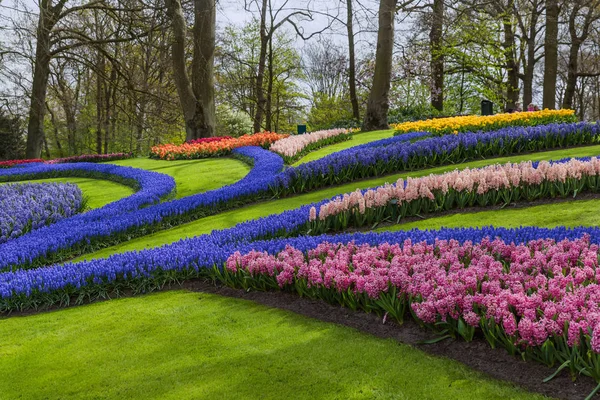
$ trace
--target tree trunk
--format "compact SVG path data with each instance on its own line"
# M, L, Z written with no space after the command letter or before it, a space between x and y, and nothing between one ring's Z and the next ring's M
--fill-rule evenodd
M265 130L270 132L272 129L272 102L274 74L273 57L272 36L269 41L268 64L268 75L267 90L265 106Z
M193 82L193 88L187 73L185 43L187 27L183 13L180 0L167 0L167 13L171 20L171 25L173 33L171 47L174 79L183 112L186 129L186 140L191 140L209 135L214 133L214 101L213 70L212 66L214 50L214 43L215 15L214 2L210 0L195 0L195 18L201 18L195 23L211 22L209 26L197 27L194 31L194 56L192 76ZM208 11L203 7L206 3L210 3L213 7ZM211 32L212 39L204 36Z
M432 78L431 87L431 106L439 111L443 111L444 89L444 71L443 38L444 4L444 0L433 0L432 21L430 35L431 69Z
M194 40L194 54L192 64L192 82L194 95L204 111L202 123L197 128L197 135L193 138L211 137L215 135L215 127L216 123L215 110L214 85L214 59L216 36L216 4L215 0L194 0L195 7Z
M503 21L504 35L503 50L505 59L507 74L506 103L506 107L510 109L515 109L519 98L519 75L518 77L519 70L518 63L516 59L515 50L516 46L515 37L513 30L513 25L510 20L509 16L505 16Z
M48 112L49 112L54 133L54 139L58 152L60 158L64 157L64 154L60 140L59 135L56 118L54 113L47 103L46 105Z
M356 72L355 49L353 22L352 0L347 0L347 24L346 22L348 40L349 60L348 74L350 99L352 106L353 117L358 123L360 120L360 113L357 95L356 84Z
M374 78L362 127L362 131L369 131L389 128L387 119L387 115L389 107L389 95L392 73L392 67L394 40L394 23L397 0L380 0L379 15L379 21L377 45Z
M563 109L573 109L573 101L575 93L578 76L578 57L581 44L578 40L572 42L569 52L569 58L567 71L567 75L566 86L562 106Z
M96 154L102 154L103 134L105 126L105 110L104 106L105 84L104 80L105 72L105 60L104 55L98 52L96 66L97 70L96 77L96 145Z
M46 109L45 99L46 99L48 79L49 78L51 54L50 49L51 45L50 34L54 26L55 15L62 11L62 3L58 3L59 8L52 7L48 0L44 0L40 3L39 18L36 36L37 43L36 44L35 63L30 102L29 116L27 133L26 158L31 159L41 157L42 147L44 143L44 120Z
M524 108L533 102L533 84L535 68L534 60L535 58L535 41L534 40L532 44L528 42L527 57L527 64L525 70L523 82L523 86L524 92L523 96Z
M558 26L559 11L558 0L546 0L546 15L545 38L544 46L545 50L543 96L543 109L556 109L556 91L558 64L558 38L559 24Z
M523 96L524 107L526 107L533 102L533 83L535 74L536 54L536 40L537 26L540 13L538 11L539 2L534 2L533 7L527 40L527 53L526 64L524 73L523 86L524 91Z
M254 119L253 128L254 132L260 132L262 123L266 100L265 98L263 85L268 41L268 37L266 25L267 0L262 0L261 16L260 23L260 40L261 44L256 81L256 100L257 105Z

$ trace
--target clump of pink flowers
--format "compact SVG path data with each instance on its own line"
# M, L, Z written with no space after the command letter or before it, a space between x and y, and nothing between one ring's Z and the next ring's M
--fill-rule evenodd
M350 222L366 222L371 223L385 217L400 217L426 212L437 211L476 205L484 206L521 200L533 200L546 197L566 196L568 194L576 194L584 190L598 191L600 171L600 159L594 157L587 161L573 159L563 163L540 162L535 168L532 162L510 163L499 165L493 165L477 169L456 170L442 174L425 176L418 178L399 179L395 185L387 184L383 186L365 191L360 190L337 197L331 201L320 206L318 212L314 207L310 210L309 221L324 221L331 217L340 216L343 220L340 227L344 228Z
M563 345L583 351L587 345L595 353L600 353L600 272L598 266L598 246L590 243L586 236L577 240L538 240L519 245L499 240L484 240L479 243L437 240L434 244L405 242L401 244L359 245L352 243L322 243L306 253L289 246L277 255L254 251L242 255L238 251L227 259L225 268L232 282L269 282L267 286L296 291L305 296L320 298L349 307L390 314L400 321L409 313L420 322L437 330L447 329L454 335L470 340L477 330L482 331L492 346L505 346L513 353L544 355L549 365L563 361L557 351L549 351L547 343L553 342L556 348ZM594 362L600 362L600 358L593 356Z
M270 146L270 150L283 156L286 161L295 159L303 152L309 149L313 150L318 147L349 139L351 138L352 131L345 129L332 129L328 130L323 130L305 134L293 135L275 142Z

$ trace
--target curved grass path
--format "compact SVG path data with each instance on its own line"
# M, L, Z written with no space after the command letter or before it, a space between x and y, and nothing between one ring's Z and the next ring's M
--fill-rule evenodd
M12 399L366 399L541 399L545 397L530 394L509 384L492 380L456 362L427 355L418 350L391 340L383 340L346 328L313 320L285 311L264 307L248 301L185 291L174 291L139 297L122 299L37 315L0 321L0 376L1 398Z
M201 219L150 235L138 238L82 256L75 260L80 260L106 257L112 254L160 246L166 244L172 243L181 239L211 232L214 229L223 229L231 227L238 223L250 220L296 208L309 203L327 199L339 194L350 192L358 188L365 188L374 187L389 182L394 182L399 178L424 176L432 173L437 174L456 169L475 168L496 163L545 160L556 160L568 157L580 157L600 155L600 145L586 147L567 149L484 160L435 168L407 173L396 174L342 185L292 197L265 202L236 209ZM419 227L427 228L419 222L409 226L412 228ZM567 220L561 219L559 224L567 224ZM456 222L460 223L461 217L455 216ZM400 224L397 229L409 229ZM503 226L501 218L496 224ZM561 208L565 205L553 205ZM573 223L581 222L574 219ZM541 226L547 226L540 221ZM527 214L526 210L523 215Z
M332 145L324 147L308 154L293 164L295 166L324 157L329 154L342 150L378 140L393 137L394 130L384 130L382 131L377 131L364 133L360 133L353 135L352 139Z
M154 160L146 158L135 158L131 159L109 162L113 164L143 169L166 174L171 176L175 179L177 189L176 198L180 198L207 191L219 188L226 185L234 183L245 177L250 170L249 166L241 161L231 158L217 158L197 160L182 160L174 161Z
M377 232L390 231L408 230L416 228L437 230L441 228L482 227L491 225L500 227L513 228L524 226L535 226L547 228L553 228L559 226L573 227L580 226L600 226L600 198L591 200L578 200L513 209L509 208L492 211L483 211L471 213L460 213L438 217L427 218L423 220L383 227L373 230Z

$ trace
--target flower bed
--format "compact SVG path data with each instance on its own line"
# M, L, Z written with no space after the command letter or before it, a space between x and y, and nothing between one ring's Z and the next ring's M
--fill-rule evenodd
M251 159L255 165L248 175L238 182L218 189L175 200L143 207L156 202L156 196L151 196L147 190L142 190L134 195L85 214L61 221L48 229L44 228L28 234L0 246L0 270L35 267L53 262L63 261L81 253L91 251L126 241L133 237L145 235L161 229L213 214L223 209L252 201L264 197L273 181L274 175L283 168L283 160L277 155L258 147L248 147L234 150L237 155L246 159ZM125 168L116 166L89 164L101 167ZM158 174L130 168L132 170L147 174Z
M437 332L470 341L480 331L492 347L504 347L512 354L543 362L550 367L565 363L574 376L581 373L600 381L600 271L598 264L598 246L585 238L559 241L542 239L518 245L500 240L484 240L478 243L438 240L433 243L407 241L401 244L359 245L352 243L321 243L307 252L289 246L283 251L271 256L266 252L252 251L243 255L238 252L229 257L222 275L224 280L233 286L260 290L280 288L348 307L388 315L401 323L407 315Z
M221 137L215 137L201 138L188 141L186 143L190 144L194 144L209 143L223 141L221 140L233 139L232 137L228 136L223 136Z
M530 126L545 125L555 123L565 123L578 121L574 110L551 110L547 109L542 111L509 113L486 116L479 116L475 115L433 119L421 121L410 122L406 122L394 125L395 135L400 135L411 132L426 131L438 136L449 134L456 134L466 132L483 131L483 132L495 130L512 126Z
M41 163L46 162L42 159L28 159L24 160L14 160L0 161L0 168L12 168L10 167L34 163Z
M52 164L70 163L87 162L104 162L120 160L132 158L134 157L133 153L112 153L108 154L91 154L60 158L55 159L47 161L47 163Z
M293 135L275 142L270 146L270 150L275 152L281 155L287 164L291 164L298 160L309 152L325 146L352 139L352 132L346 129L332 129L330 130L323 130L305 134Z
M0 185L0 244L20 236L28 232L72 216L82 211L85 206L82 193L78 186L73 184L51 183L41 184L10 184Z
M276 255L291 245L296 251L289 253L300 261L298 252L307 253L325 243L341 243L347 247L365 245L376 246L388 243L404 243L402 251L407 248L408 266L414 264L415 249L421 249L435 264L441 280L447 272L448 279L439 284L455 282L458 277L485 290L495 287L487 284L498 276L468 275L478 269L463 270L475 266L491 267L485 271L498 271L498 260L508 280L514 265L527 267L533 282L525 275L522 281L509 280L518 290L522 284L525 295L539 302L538 294L530 284L545 285L534 270L542 270L542 260L554 268L553 260L570 263L563 273L567 280L561 303L572 300L571 294L590 294L591 304L597 304L596 293L598 285L589 278L589 268L597 268L597 246L600 242L600 228L528 228L508 229L487 227L480 229L443 229L436 231L421 231L331 235L288 237L308 222L309 205L298 209L240 224L230 229L179 241L159 248L114 255L109 258L12 272L0 273L0 308L3 312L52 304L65 305L119 294L128 289L136 293L151 291L164 285L199 276L212 276L231 284L233 278L219 268L238 252L242 255L255 251ZM513 340L514 334L507 333L500 324L481 326L488 311L483 309L466 314L468 321L460 318L462 309L444 308L443 295L454 295L441 290L438 297L436 293L404 302L404 309L410 312L415 304L434 302L436 306L435 313L426 314L429 309L422 305L423 313L418 316L424 323L433 324L424 318L428 315L435 317L435 327L469 339L473 331L468 325L480 317L480 330L490 333L489 338L504 346L504 337ZM520 333L528 331L528 325L519 326L520 320L516 324L518 332L512 348L528 357L537 357L537 351L546 352L558 362L563 355L551 354L557 350L545 340L541 346L533 346L524 340L539 336ZM577 336L577 329L586 328L581 319L588 308L582 308L582 313L566 316L577 323L567 328L567 338L553 337L552 343L561 343ZM580 341L571 347L561 347L561 352L587 350L591 345L592 331L587 335L582 331ZM272 276L260 276L254 280L246 279L244 285L260 288L274 287ZM372 261L372 268L380 269L383 261L367 256L359 258L367 264ZM581 291L573 292L569 279L585 279ZM533 323L533 333L537 332L550 318L543 321L527 316ZM371 300L368 293L357 296L356 307ZM558 276L551 267L543 270L548 282ZM595 369L596 353L585 352L590 357L585 360ZM322 257L327 257L328 252L309 263L308 267L318 267ZM328 290L315 287L315 291L336 299ZM362 287L375 295L377 286L370 287L365 283ZM449 260L458 262L456 269L447 269ZM455 253L439 252L442 248L457 249ZM487 250L487 257L480 256L474 264L473 259ZM447 310L445 321L442 314L435 314L440 310ZM541 298L550 305L554 298ZM345 297L348 302L353 294L350 290ZM422 276L413 274L415 282ZM469 292L474 298L480 292ZM453 321L451 315L459 315L458 319ZM468 254L463 249L475 249ZM423 274L427 270L412 270ZM579 368L581 364L573 364L573 368ZM276 271L281 262L271 269ZM403 317L408 313L396 312ZM312 293L306 284L307 294ZM589 292L582 291L587 285ZM523 257L511 258L513 254ZM466 278L476 279L474 283ZM290 286L296 287L296 280ZM457 295L449 299L462 297Z
M236 149L236 153L257 160L257 164L250 174L238 183L213 191L141 209L130 209L125 213L120 210L111 218L84 226L72 226L65 221L64 230L60 235L53 235L48 232L25 236L19 239L20 244L5 249L0 245L0 252L5 251L11 256L0 260L0 269L34 267L64 260L85 252L112 245L168 227L210 215L225 209L268 197L269 191L277 197L284 194L310 190L315 187L325 186L320 180L327 181L329 176L335 177L334 183L352 180L370 174L418 168L422 165L443 165L453 161L453 156L462 161L487 155L506 154L516 150L520 151L564 145L570 143L592 143L597 140L598 126L590 124L572 124L524 129L506 130L500 134L470 134L423 139L427 133L417 133L383 140L383 144L373 143L334 154L335 158L347 166L348 154L357 154L352 169L346 170L346 176L337 177L332 173L337 169L344 173L339 164L330 165L319 160L276 174L283 166L283 160L277 155L257 147ZM314 185L298 189L293 185L298 185L305 176L293 175L301 179L289 180L289 174L304 170L306 165L314 166L316 162L324 167L331 175L317 169L308 170L315 174L306 179ZM382 163L379 154L397 158L389 160L392 166ZM363 160L371 163L371 172L366 168L359 168ZM373 158L364 159L362 155L368 155L370 150L374 153ZM408 143L410 139L422 139L414 143Z
M0 171L0 181L16 181L32 179L64 177L87 177L99 179L106 179L127 185L137 190L134 194L100 208L59 221L52 225L35 230L6 243L0 244L0 269L4 269L22 264L31 264L41 257L48 256L57 256L56 252L60 253L64 246L75 241L80 241L99 236L106 225L118 223L120 215L158 202L174 194L175 182L173 178L167 175L154 172L108 164L78 163L74 164L59 164L55 165L43 164L21 169L8 169ZM87 237L79 235L83 230L92 233L91 229L96 229L96 234Z
M492 165L478 169L457 170L439 175L431 175L406 181L399 179L395 185L387 185L367 190L359 190L335 198L331 201L321 205L318 210L314 206L309 212L310 228L311 232L326 232L330 230L343 230L351 226L360 227L386 221L399 222L402 218L436 212L475 206L483 207L522 201L532 201L544 198L575 196L584 192L598 192L600 188L600 159L595 158L578 160L574 159L563 162L551 163L544 161L538 163L524 162L517 164Z
M540 151L570 146L594 144L600 142L600 125L587 123L576 123L572 124L556 124L527 128L513 127L485 133L465 133L440 137L424 138L428 133L414 133L398 136L395 142L384 138L386 145L372 145L368 147L360 146L342 151L286 170L277 177L277 184L273 186L273 195L278 196L304 192L327 186L336 185L360 179L403 171L409 171L484 158L497 157L515 154ZM409 142L416 139L422 139L413 143Z
M287 137L290 135L266 132L249 135L244 135L238 138L225 139L214 142L192 143L185 143L181 145L166 144L152 147L150 153L150 157L167 160L191 159L195 159L211 157L217 157L231 154L232 150L236 148L248 146L260 146L267 149L273 142Z

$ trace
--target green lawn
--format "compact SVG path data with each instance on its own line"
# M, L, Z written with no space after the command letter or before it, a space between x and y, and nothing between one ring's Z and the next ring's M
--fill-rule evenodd
M320 149L310 153L292 165L298 165L303 163L321 158L329 154L352 147L382 139L393 137L394 130L385 130L383 131L378 131L363 133L359 133L353 136L351 140L342 142L329 146L324 147Z
M125 160L110 162L113 164L138 168L157 172L169 175L175 178L177 189L177 198L185 197L194 194L219 188L226 185L234 183L240 180L250 171L250 167L241 161L231 158L213 158L198 160L182 160L174 161L154 160L147 158L134 158Z
M535 226L549 228L560 226L572 227L581 226L600 226L600 200L575 200L566 202L522 208L504 209L492 211L484 211L473 213L461 213L439 217L427 218L423 220L379 228L374 231L388 231L409 230L414 228L425 229L439 229L443 227L453 228L464 227L481 227L493 225L501 227L514 228L522 226Z
M407 173L396 174L338 186L284 199L265 202L228 211L139 238L133 239L127 242L79 257L77 260L100 258L114 254L128 251L154 247L175 242L183 238L209 233L214 229L223 229L231 227L238 223L281 212L299 207L305 204L322 200L360 188L374 187L389 182L394 182L399 178L424 176L432 173L436 174L455 169L474 168L496 163L516 162L530 160L555 160L567 157L579 157L600 155L600 145L587 147L558 150L533 154L513 156L487 160L483 160ZM553 220L558 224L579 223L579 218L570 220L568 213L545 215L545 211L539 211L540 226L551 226ZM524 225L532 225L536 222L528 223L528 214L526 210L521 210L521 215L515 220ZM413 228L428 222L424 221L405 226ZM460 223L462 216L453 216L456 223ZM497 225L504 226L503 219L499 218ZM574 202L574 213L577 209L579 202ZM552 205L559 209L565 205ZM409 229L399 225L397 229Z
M76 308L0 321L0 398L7 399L371 399L542 399L509 384L495 381L456 362L427 355L420 351L391 340L383 340L346 328L313 320L285 311L263 307L252 302L184 291L173 291L140 297L114 300Z

